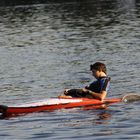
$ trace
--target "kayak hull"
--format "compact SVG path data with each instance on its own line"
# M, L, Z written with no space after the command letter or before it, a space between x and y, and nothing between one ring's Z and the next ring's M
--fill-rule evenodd
M12 114L23 114L36 112L47 111L55 110L65 108L85 107L87 107L92 106L92 110L93 109L103 108L103 105L109 105L113 103L121 102L121 100L120 98L116 98L106 99L102 101L94 99L82 98L63 99L58 98L49 98L51 99L47 99L39 101L30 102L23 104L10 106L0 105L0 113L7 115Z

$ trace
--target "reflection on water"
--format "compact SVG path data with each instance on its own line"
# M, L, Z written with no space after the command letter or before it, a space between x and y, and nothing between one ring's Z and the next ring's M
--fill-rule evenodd
M75 115L75 119L67 120L60 125L61 127L63 126L78 127L79 127L90 124L93 125L99 125L103 124L105 125L109 125L109 119L110 121L112 114L111 116L111 112L109 112L109 110L102 109L104 110L99 110L97 111L93 110L92 112L92 110L88 112L89 111L85 111L85 113L89 113L89 114L94 117L91 118L86 118L83 116L82 118L81 116L78 118L77 119ZM79 110L77 110L77 113L79 113ZM76 111L75 112L76 114Z

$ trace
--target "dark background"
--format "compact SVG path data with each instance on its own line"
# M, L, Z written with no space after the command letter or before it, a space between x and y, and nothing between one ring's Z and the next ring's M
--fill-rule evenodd
M113 0L105 0L107 1L99 0L0 0L0 6L8 6L23 5L38 4L43 4L47 3L45 4L52 2L60 2L58 3L63 2L61 3L66 2L89 2L87 1L91 2L95 2L93 3L98 2L96 3L109 2ZM140 2L140 0L135 0L137 4L137 2ZM116 1L118 0L114 0L114 2Z

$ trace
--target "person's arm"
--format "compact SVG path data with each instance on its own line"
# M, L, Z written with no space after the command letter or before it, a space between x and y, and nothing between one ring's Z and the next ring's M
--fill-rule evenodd
M100 89L103 89L99 92L101 93L96 93L88 89L86 90L88 90L87 93L94 98L96 98L100 100L104 100L107 94L107 91L109 87L109 84L110 78L108 78L104 81L101 81L100 85L101 84L100 86L103 87Z
M101 91L100 93L96 93L89 90L88 93L90 95L94 97L92 98L96 98L100 100L104 100L106 96L107 92L105 91Z
M94 98L101 100L104 100L106 96L107 92L105 91L104 90L99 93L94 92L90 90L84 88L83 91L85 92Z

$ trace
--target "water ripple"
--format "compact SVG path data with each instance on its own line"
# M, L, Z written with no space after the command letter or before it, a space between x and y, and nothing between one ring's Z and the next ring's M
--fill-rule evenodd
M129 0L125 1L119 0L114 1L110 0L107 1L103 0L86 1L80 0L81 1L57 2L49 2L45 4L27 5L0 7L0 65L0 92L1 96L0 100L1 104L9 104L22 103L26 101L51 97L55 97L63 92L64 88L72 88L83 87L88 84L93 80L88 66L96 61L102 61L107 65L109 77L111 75L111 93L107 96L114 97L118 97L130 92L139 93L139 87L140 47L140 18L139 14L140 10L140 3L136 0ZM74 139L102 140L107 139L128 139L135 140L140 138L139 131L139 103L125 104L122 103L110 106L107 110L100 110L64 109L51 112L45 112L29 114L1 119L0 128L0 138L5 139L12 139L16 140L29 139L37 139L41 140L48 138L52 140L59 139L69 140Z

